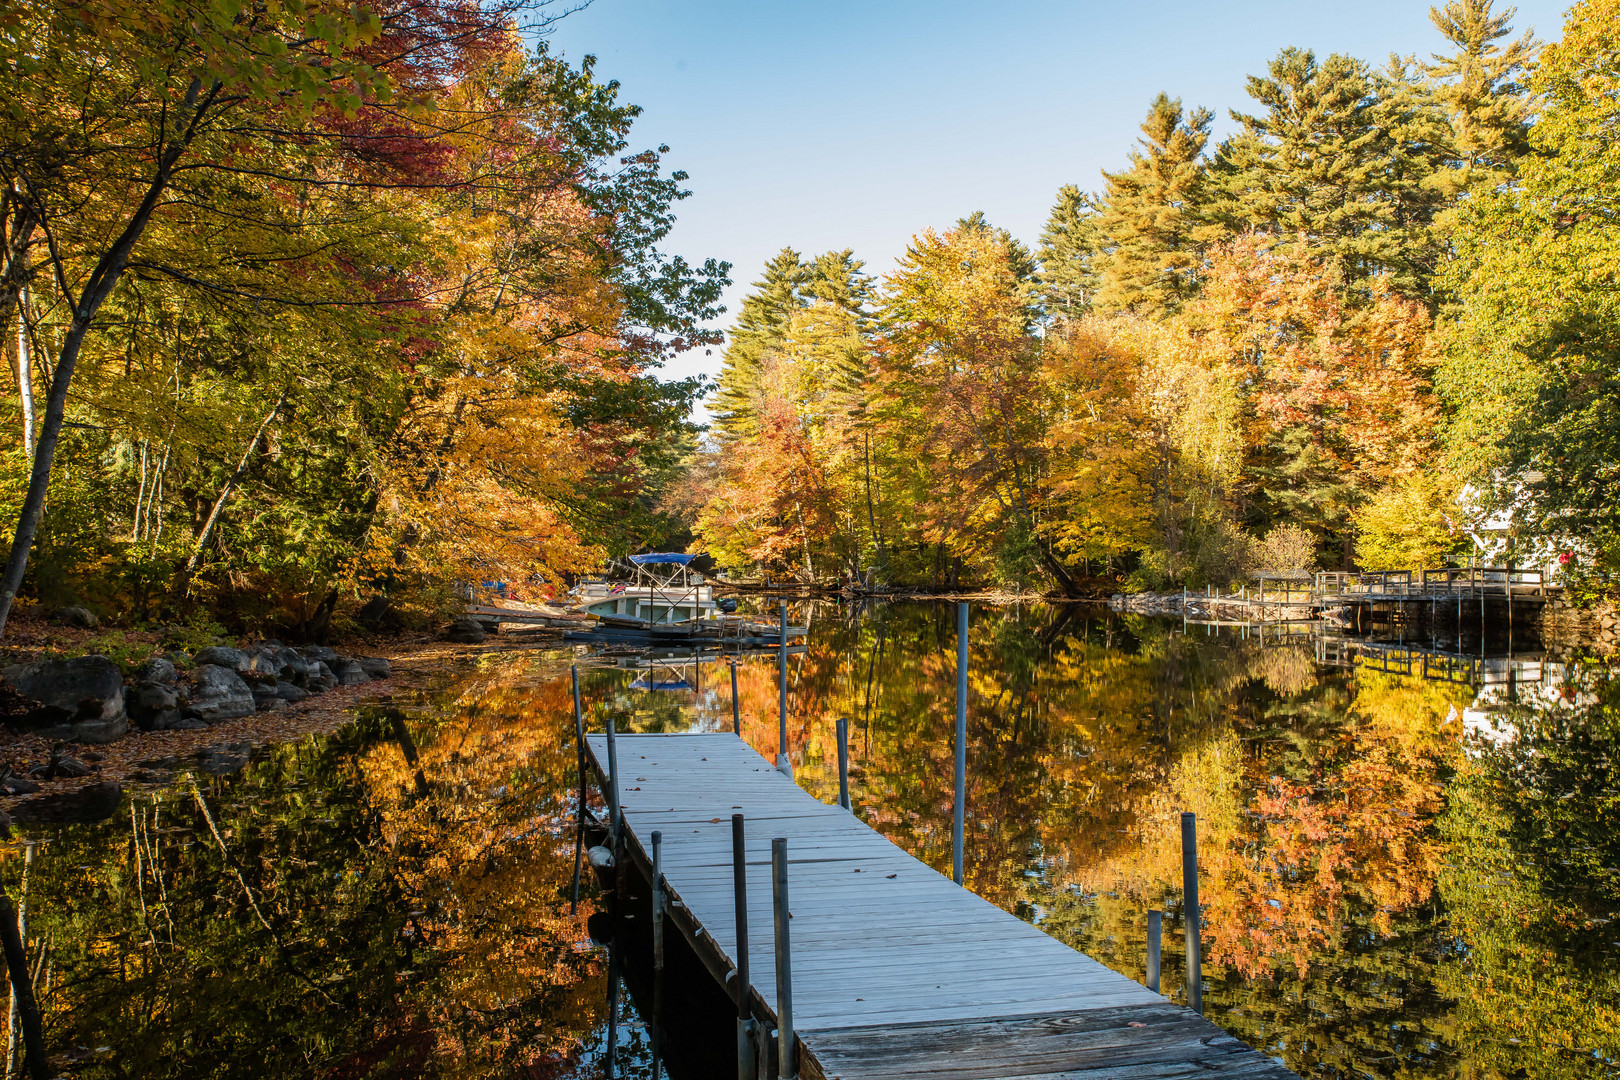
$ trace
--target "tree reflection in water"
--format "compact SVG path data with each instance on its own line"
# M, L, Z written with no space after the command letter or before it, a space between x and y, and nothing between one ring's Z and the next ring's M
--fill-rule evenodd
M1554 685L1497 704L1495 738L1464 733L1474 689L1360 668L1324 668L1301 646L1183 632L1179 624L1032 607L975 610L971 636L967 885L1121 971L1142 979L1147 908L1177 912L1180 811L1199 813L1210 1016L1307 1076L1604 1076L1619 1069L1620 911L1620 683L1603 667L1567 665ZM239 776L200 778L224 853L188 784L138 798L107 823L47 829L29 879L35 955L48 942L48 1033L77 1075L600 1076L607 1029L607 961L569 912L574 768L566 653L523 653L491 660L401 710L372 708L338 736L261 752ZM852 796L859 816L943 873L950 865L955 634L949 605L894 605L860 612L818 607L806 653L790 658L790 751L799 783L829 803L837 796L835 719L851 719ZM582 681L597 731L608 714L631 731L730 730L730 682L722 664L683 670L698 691L638 692L630 670L591 669ZM739 663L743 735L769 759L777 754L775 658ZM620 1075L647 1075L647 1033L628 1002L617 1029ZM1178 933L1166 933L1165 987L1180 987ZM19 846L1 869L15 888L23 865Z

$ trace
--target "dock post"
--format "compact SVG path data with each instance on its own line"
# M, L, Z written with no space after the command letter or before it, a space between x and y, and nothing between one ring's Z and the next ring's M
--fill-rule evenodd
M787 838L773 838L772 843L772 875L775 940L775 962L777 986L778 1071L781 1080L796 1080L791 971L790 924L787 871Z
M740 736L740 707L738 697L737 662L734 657L730 664L730 675L734 733Z
M576 832L576 853L572 885L571 916L577 915L583 855L584 820L586 804L586 777L585 742L577 664L571 667L578 774L579 779Z
M839 776L839 805L846 810L851 810L848 779L848 719L840 716L836 723Z
M1186 983L1189 1006L1199 1013L1203 1014L1200 929L1201 915L1198 891L1196 839L1196 814L1184 811L1181 816L1185 935L1187 961L1186 966Z
M658 829L650 833L652 865L652 917L653 939L653 964L655 973L661 973L664 966L664 949L663 945L664 913L665 906L661 868L661 847L662 833ZM655 986L655 1001L657 995Z
M664 913L663 881L661 871L661 831L655 830L650 833L652 868L653 988L653 1001L651 1021L651 1033L654 1080L658 1080L661 1070L661 1056L663 1045L663 985L664 951L663 943Z
M1160 993L1161 973L1161 952L1162 912L1158 910L1149 910L1148 915L1146 973L1146 987L1155 993Z
M787 604L781 601L779 608L779 752L776 765L778 770L791 777L792 769L788 753L787 718L788 677L787 624Z
M958 606L957 693L955 763L955 793L953 815L953 881L959 885L963 884L965 817L966 717L967 712L968 602L960 602Z
M621 825L618 793L619 789L619 779L617 766L615 721L610 718L607 722L607 745L609 780L608 788L609 814L610 848L617 864L620 854L620 842Z
M735 998L737 1011L737 1060L739 1080L757 1080L757 1062L752 1043L753 1026L750 997L751 987L748 964L748 922L744 814L732 814L732 832L736 942Z

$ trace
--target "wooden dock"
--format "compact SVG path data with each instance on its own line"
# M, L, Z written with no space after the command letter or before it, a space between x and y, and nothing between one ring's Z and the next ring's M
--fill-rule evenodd
M616 750L621 773L618 792L624 823L623 852L651 879L651 831L660 830L668 923L679 929L715 978L724 984L736 963L731 816L746 815L748 946L754 1017L775 1023L775 990L770 845L773 837L788 838L793 1026L799 1040L799 1075L815 1080L926 1077L930 1080L1228 1077L1286 1080L1295 1074L1204 1020L985 901L901 850L844 809L817 801L733 734L619 735ZM606 735L589 735L586 750L600 782L608 783Z

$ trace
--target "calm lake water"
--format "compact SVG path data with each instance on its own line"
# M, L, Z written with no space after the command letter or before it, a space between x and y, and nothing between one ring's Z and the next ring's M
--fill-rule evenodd
M1131 977L1144 977L1146 910L1167 910L1165 987L1181 998L1178 813L1199 814L1208 1015L1306 1077L1600 1077L1620 1074L1620 679L1599 665L1452 661L1366 653L1302 637L1265 639L1077 608L975 608L970 637L967 887ZM129 799L101 823L19 828L36 842L26 881L29 929L59 1071L82 1077L601 1077L610 1039L608 956L588 938L595 894L569 918L574 762L565 649L490 655L433 691L367 710L337 736L178 766L168 787ZM805 654L791 658L789 748L800 784L829 803L837 797L835 718L850 718L856 813L903 848L948 874L951 852L955 610L947 605L899 604L861 610L818 604ZM588 668L583 692L596 731L610 715L627 731L729 730L732 694L725 665ZM706 1047L727 1061L730 1025L716 991L698 980L683 990L676 1078L715 1075ZM643 956L628 955L612 1042L619 1075L650 1076ZM767 757L777 753L775 659L761 655L739 665L743 735ZM0 866L13 898L22 893L26 851L19 840Z

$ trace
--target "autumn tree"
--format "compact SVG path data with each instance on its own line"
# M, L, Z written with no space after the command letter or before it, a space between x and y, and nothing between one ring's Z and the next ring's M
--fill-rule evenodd
M1355 304L1345 298L1328 264L1300 254L1297 248L1252 235L1224 247L1213 259L1202 297L1183 314L1184 325L1222 358L1243 390L1244 446L1243 478L1252 488L1246 520L1261 527L1291 521L1339 544L1348 562L1352 511L1377 488L1423 463L1432 448L1437 414L1430 387L1429 316L1423 305L1394 293L1382 277L1367 282L1368 300Z
M1620 234L1613 225L1620 157L1614 140L1596 136L1620 120L1612 55L1620 45L1620 4L1597 0L1571 8L1562 41L1547 47L1530 81L1530 91L1547 105L1530 132L1532 153L1520 161L1517 183L1493 192L1478 192L1459 207L1454 235L1458 256L1445 281L1461 307L1449 329L1440 387L1452 411L1447 431L1448 453L1459 474L1489 492L1493 507L1510 507L1520 530L1582 553L1575 570L1598 588L1612 588L1620 563L1620 519L1613 493L1620 470L1620 430L1613 421L1620 399L1620 318L1610 269L1620 251Z

